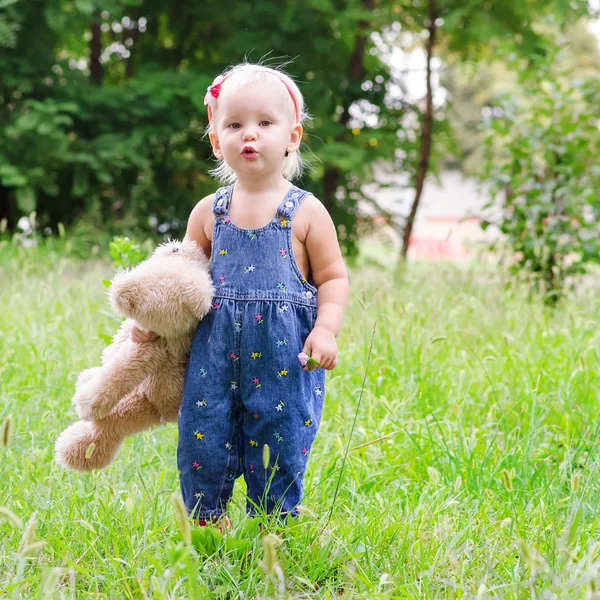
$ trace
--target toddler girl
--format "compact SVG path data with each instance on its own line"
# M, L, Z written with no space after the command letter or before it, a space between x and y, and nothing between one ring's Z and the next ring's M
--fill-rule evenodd
M211 172L227 185L199 202L190 215L186 235L197 242L211 258L211 272L216 290L213 309L200 323L192 345L179 418L178 463L182 496L190 513L201 525L226 519L225 509L236 479L243 474L247 487L247 513L255 516L257 509L283 516L297 514L308 456L320 421L325 391L325 371L335 368L337 360L336 337L341 327L348 296L348 281L333 222L320 200L289 182L302 172L299 150L306 113L301 92L289 76L279 70L247 63L231 68L215 79L204 99L208 106L209 138L219 166ZM301 365L298 354L306 351L322 368Z

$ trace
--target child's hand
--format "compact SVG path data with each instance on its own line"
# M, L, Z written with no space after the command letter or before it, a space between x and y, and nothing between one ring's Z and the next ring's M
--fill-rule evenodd
M136 326L133 326L131 333L131 338L134 342L139 344L149 342L154 340L158 337L157 333L150 331L146 332L140 329Z
M323 326L316 326L309 335L306 340L304 346L304 353L310 356L311 361L319 363L320 367L329 370L334 369L337 364L337 351L338 353L336 338L332 331ZM304 368L305 371L312 370L310 362Z

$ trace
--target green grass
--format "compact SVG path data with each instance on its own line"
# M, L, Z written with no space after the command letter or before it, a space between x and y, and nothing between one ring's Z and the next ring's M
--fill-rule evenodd
M353 294L340 344L340 365L328 376L325 414L307 472L304 506L314 513L281 530L278 548L243 517L243 489L237 489L232 509L233 533L224 540L193 539L188 545L171 498L179 492L176 468L176 427L172 425L128 439L111 468L89 475L66 472L53 463L53 444L59 433L77 417L70 403L78 371L98 363L104 343L100 336L111 335L117 324L109 316L102 279L112 274L107 262L82 263L67 257L61 249L16 248L9 244L0 248L0 422L12 414L12 432L6 448L0 447L0 505L16 514L21 523L0 516L0 598L282 598L280 577L294 598L592 598L598 589L600 508L598 443L599 331L600 304L595 293L568 299L559 310L551 311L489 269L416 264L400 279L389 268L357 267L351 274ZM367 382L350 447L356 447L396 431L389 438L349 453L332 518L326 523L356 410L374 322L377 329ZM384 248L372 255L372 260L387 260ZM273 551L281 571L273 567Z

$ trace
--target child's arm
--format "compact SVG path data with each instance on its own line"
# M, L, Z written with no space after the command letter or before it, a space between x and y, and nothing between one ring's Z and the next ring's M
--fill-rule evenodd
M192 239L201 247L207 257L211 256L211 240L208 236L212 230L214 222L214 218L212 215L212 206L214 198L214 193L200 200L192 211L188 220L185 237ZM147 332L134 326L131 331L131 339L137 343L145 343L155 340L159 335L151 331Z
M337 347L336 338L340 331L348 300L349 285L347 272L338 242L335 226L329 214L321 202L315 199L310 201L310 213L308 217L308 229L305 243L314 282L318 290L318 307L317 318L314 328L304 343L304 351L310 350L311 358L320 363L323 368L330 370L337 365Z

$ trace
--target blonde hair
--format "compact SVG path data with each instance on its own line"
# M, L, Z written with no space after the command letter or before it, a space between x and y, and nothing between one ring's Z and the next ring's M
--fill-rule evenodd
M288 101L290 109L294 115L294 122L303 125L312 119L305 106L303 96L299 88L292 78L280 68L273 68L258 64L243 62L226 70L222 73L223 81L221 86L231 91L237 91L250 84L264 81L269 77L276 77L285 85L289 92ZM301 176L305 168L311 168L310 163L302 157L299 149L283 159L282 175L289 181L293 181ZM234 183L237 178L234 170L223 159L217 159L218 166L208 171L209 174L217 179L225 186ZM205 138L213 129L213 120L210 120L205 132Z

